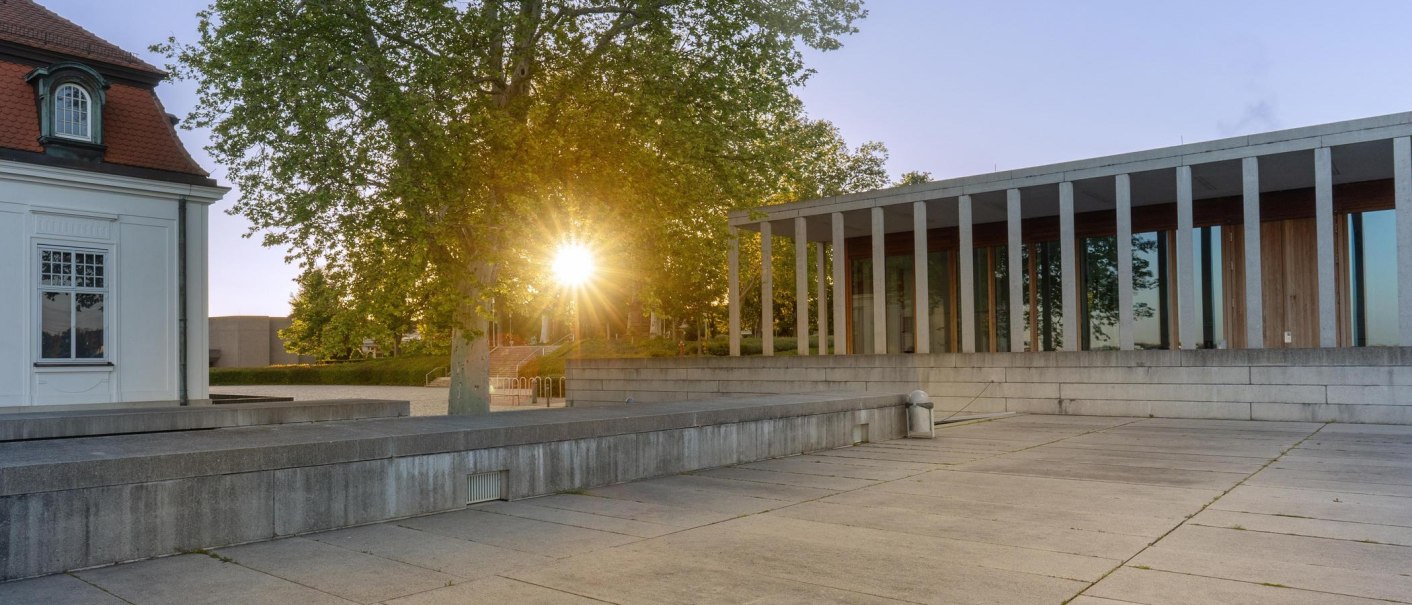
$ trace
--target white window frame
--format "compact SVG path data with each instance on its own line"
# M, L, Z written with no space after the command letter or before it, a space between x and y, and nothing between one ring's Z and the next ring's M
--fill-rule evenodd
M74 82L64 82L54 90L52 105L52 133L57 137L73 140L92 142L93 116L93 103L92 96L86 88ZM83 100L83 124L85 133L81 135L60 132L60 110L59 106L63 93L70 88L77 90Z
M111 247L96 245L77 245L54 243L39 243L35 246L32 267L35 285L32 291L35 303L32 328L35 339L34 357L37 363L47 365L111 365L112 331L113 287L113 251ZM79 294L101 294L103 298L103 344L101 357L76 357L78 339L74 297L70 301L70 328L69 357L55 358L44 357L43 334L43 292L65 292L75 296ZM45 251L75 254L99 254L102 259L102 287L78 286L76 281L66 285L47 285L43 283L43 255ZM77 280L77 276L71 271L70 276Z

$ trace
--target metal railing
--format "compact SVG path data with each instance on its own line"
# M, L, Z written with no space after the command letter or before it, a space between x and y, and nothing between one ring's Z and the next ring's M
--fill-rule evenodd
M445 366L438 366L425 375L424 386L429 386L435 380L449 375L449 369Z
M550 407L556 400L563 400L566 396L566 384L564 377L491 377L490 383L492 397L510 398L513 405L537 405L541 403L546 407Z

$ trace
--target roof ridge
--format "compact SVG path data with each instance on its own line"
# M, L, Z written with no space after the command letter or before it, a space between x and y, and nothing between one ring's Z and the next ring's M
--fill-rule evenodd
M155 74L166 75L164 71L148 63L133 53L101 37L78 24L62 16L33 0L0 0L0 13L7 5L15 11L29 11L36 16L55 21L65 28L73 28L73 32L51 31L43 27L12 22L0 23L0 40L6 39L22 44L30 40L35 48L54 51L55 47L83 53L90 59L103 60L108 59L116 65L150 72ZM48 25L41 21L36 25ZM20 18L24 18L24 13L20 12Z

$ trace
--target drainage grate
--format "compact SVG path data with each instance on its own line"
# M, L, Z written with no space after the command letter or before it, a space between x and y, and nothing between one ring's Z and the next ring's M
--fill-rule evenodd
M470 474L468 478L469 492L467 505L490 501L506 499L507 485L507 471L502 470Z

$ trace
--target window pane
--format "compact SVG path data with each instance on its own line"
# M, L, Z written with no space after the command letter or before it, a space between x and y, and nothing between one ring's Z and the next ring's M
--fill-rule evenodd
M1350 215L1350 247L1353 253L1350 273L1355 332L1355 346L1397 346L1399 325L1398 312L1398 275L1396 241L1396 218L1394 210L1383 210Z
M72 285L71 265L72 253L64 251L48 250L41 250L41 285L64 286Z
M1132 240L1133 258L1133 291L1134 341L1136 348L1143 349L1169 348L1168 321L1169 316L1167 286L1169 278L1165 232L1134 233Z
M1118 319L1118 282L1116 236L1082 239L1082 278L1084 286L1079 300L1082 307L1080 317L1084 318L1082 348L1086 350L1112 349L1117 347Z
M928 301L931 351L935 353L944 352L953 352L952 345L953 326L952 321L953 314L951 302L954 279L952 275L952 251L929 252L928 257Z
M59 87L55 97L55 111L54 122L55 134L86 139L90 137L89 126L89 100L87 94L77 86L70 84Z
M1198 328L1198 348L1225 348L1224 323L1223 272L1221 243L1222 231L1220 226L1193 228L1193 241L1195 245L1195 264L1196 324Z
M912 256L888 256L885 261L887 270L885 287L886 303L887 341L887 353L915 352L915 276Z
M854 259L851 266L852 312L852 326L853 354L874 354L873 345L872 280L872 266L871 259Z
M41 292L41 357L47 359L68 359L72 357L71 348L71 308L72 294L65 292Z
M1037 332L1038 350L1049 351L1059 350L1063 347L1062 336L1062 267L1059 242L1054 241L1022 245L1022 257L1025 264L1024 294L1026 302L1024 331L1027 337L1026 350L1033 350Z
M80 293L76 295L75 324L76 341L75 346L75 358L88 359L96 359L104 357L104 298L102 294Z

